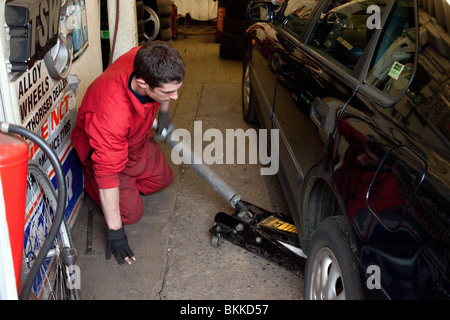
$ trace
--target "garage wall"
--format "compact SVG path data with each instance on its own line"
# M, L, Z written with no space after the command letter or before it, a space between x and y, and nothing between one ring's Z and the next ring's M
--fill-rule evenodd
M114 35L116 20L116 11L117 3L119 3L119 18L117 38L113 56L113 61L134 47L138 45L137 23L136 10L136 0L107 0L108 15L109 33L111 37ZM177 13L183 17L185 17L188 12L194 20L205 21L211 20L217 18L218 1L208 0L177 0L172 1L177 7ZM92 16L100 14L96 12L92 14ZM95 6L99 6L97 2Z
M174 2L177 7L178 14L180 14L183 18L188 12L192 18L192 19L202 21L206 21L211 20L217 18L217 13L218 1L208 0L176 0L172 2Z
M76 74L81 81L78 88L76 98L77 96L77 107L80 107L82 99L88 87L96 77L100 75L103 71L102 66L101 48L100 39L100 0L86 0L86 11L88 23L88 37L89 45L84 53L80 55L78 59L72 63L71 74Z
M113 60L114 61L123 54L130 50L132 48L138 45L137 24L136 4L136 0L107 0L108 12L109 33L111 37L110 41L112 47L112 38L115 32L116 18L116 11L117 3L119 3L119 18L118 29L116 40L116 44L114 49Z

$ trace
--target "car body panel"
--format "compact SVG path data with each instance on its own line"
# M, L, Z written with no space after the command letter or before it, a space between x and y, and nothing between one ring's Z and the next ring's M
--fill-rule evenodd
M382 9L384 28L373 33L362 29L361 10L371 1L355 0L332 10L346 10L347 20L340 27L338 45L315 46L321 37L328 37L321 43L329 44L336 36L336 20L328 19L335 24L330 30L320 36L318 24L327 2L291 1L286 9L284 23L257 23L250 27L246 34L256 109L262 128L280 129L280 175L303 248L307 253L307 245L318 222L329 214L345 214L353 230L354 242L352 249L360 269L361 287L366 298L417 299L431 298L446 299L450 298L450 217L448 208L450 203L449 163L450 155L449 129L450 99L449 60L441 46L435 49L436 36L421 41L421 55L415 55L416 41L406 31L414 27L414 7L411 2L403 8L395 1L387 1ZM325 199L325 192L338 207L331 210L311 210L318 199ZM381 287L370 286L372 265L380 269L381 275ZM325 186L320 197L314 194L318 182ZM422 29L424 22L424 9L419 8ZM383 60L394 56L399 60ZM398 65L401 69L399 73L394 72ZM353 13L347 10L352 3Z

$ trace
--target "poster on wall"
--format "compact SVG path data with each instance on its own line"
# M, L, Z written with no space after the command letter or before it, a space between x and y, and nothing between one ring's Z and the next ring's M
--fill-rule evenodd
M8 0L5 4L5 21L8 27L9 37L3 39L9 49L9 59L11 76L10 87L14 103L8 106L8 114L14 114L17 124L39 135L48 143L58 156L63 167L68 193L68 204L66 210L66 218L69 226L73 226L80 203L83 197L83 178L82 167L69 138L71 131L75 124L77 111L76 104L76 90L79 81L77 76L70 74L71 66L74 59L74 52L80 54L87 48L87 24L85 0L59 1L52 2L36 0ZM29 158L39 163L47 173L56 187L56 178L52 167L44 152L33 141L27 141L29 148ZM29 214L39 214L32 211L37 207L31 203L26 205L31 207Z
M74 0L72 4L69 9L69 13L73 18L73 23L74 27L73 30L74 42L73 55L75 60L85 51L88 45L87 15L86 10L85 0Z
M35 62L44 59L60 60L64 58L62 55L58 57L59 52L65 52L65 57L69 56L73 60L80 56L86 49L88 45L88 35L87 16L85 0L80 0L64 1L63 6L57 1L53 2L34 0L22 1L24 0L8 0L5 4L5 14L6 30L7 36L5 40L8 49L10 68L10 72L22 72L31 69Z
M70 134L75 124L77 114L76 93L79 81L78 77L70 72L74 57L83 53L88 46L87 23L85 0L56 1L50 0L7 0L0 3L0 21L4 26L4 33L0 34L0 56L6 68L0 68L0 76L2 80L1 92L0 116L10 123L21 126L36 134L45 140L58 157L63 169L67 195L65 218L70 229L75 223L84 194L84 181L82 165L70 140ZM29 178L27 182L27 195L25 213L24 262L32 262L40 248L40 237L48 233L49 224L44 223L49 205L46 199L46 191L40 188L34 179ZM54 169L46 153L30 139L25 139L28 145L28 156L42 167L56 189L57 185ZM45 276L37 275L32 292L39 298L46 297L49 278L52 282L54 273L47 272L54 262L55 256L53 255L42 264Z
M66 175L66 180L68 195L68 205L66 211L66 218L70 226L75 218L74 212L83 193L83 175L80 162L69 138L71 131L75 124L77 114L76 101L76 90L78 83L78 77L71 75L66 78L55 80L49 74L44 62L40 60L28 71L22 74L14 83L18 99L19 112L21 121L20 125L42 137L59 157ZM56 180L52 167L45 153L32 141L27 141L29 145L29 158L34 160L40 164L48 174L56 187Z

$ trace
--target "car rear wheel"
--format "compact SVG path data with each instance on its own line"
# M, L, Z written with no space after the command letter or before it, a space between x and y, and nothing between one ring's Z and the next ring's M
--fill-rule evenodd
M313 236L306 266L304 286L304 298L308 300L352 300L361 299L361 293L357 266L349 247L350 243L348 224L343 216L334 216L326 219L320 223Z
M257 116L256 111L253 105L253 100L251 82L251 72L248 53L244 55L243 65L243 69L242 92L242 105L243 117L246 122L251 123L255 123L257 120Z

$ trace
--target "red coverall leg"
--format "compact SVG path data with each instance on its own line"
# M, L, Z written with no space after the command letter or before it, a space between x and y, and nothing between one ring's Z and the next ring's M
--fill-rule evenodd
M162 189L170 185L173 178L173 173L159 147L156 143L149 143L147 155L147 164L145 170L140 174L133 177L119 173L119 177L120 183L119 187L120 197L120 207L122 222L125 224L132 224L138 222L141 218L143 214L143 208L142 201L140 197L140 193L146 195ZM92 162L90 160L84 165L85 181L85 190L97 205L101 207L98 186L93 175Z

